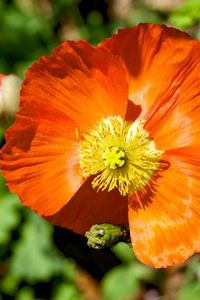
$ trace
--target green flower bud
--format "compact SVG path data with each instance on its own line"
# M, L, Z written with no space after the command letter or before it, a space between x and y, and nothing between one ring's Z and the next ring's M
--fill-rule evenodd
M98 225L93 225L88 232L85 233L86 238L87 236L88 241L87 243L89 247L96 249L102 249L108 247L110 247L120 240L123 236L124 235L124 231L121 227L111 224L100 224Z

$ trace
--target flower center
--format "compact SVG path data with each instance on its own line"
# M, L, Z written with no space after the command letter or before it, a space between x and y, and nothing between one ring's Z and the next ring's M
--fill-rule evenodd
M133 193L143 188L150 179L155 171L159 167L159 163L163 150L157 150L154 142L144 128L145 120L140 121L136 120L134 123L126 122L119 116L113 116L102 120L88 133L84 135L84 139L80 143L80 167L83 177L95 176L92 182L92 187L102 191L106 189L110 191L117 188L123 197L129 193Z
M115 169L121 167L125 164L125 152L123 150L116 146L112 146L110 147L105 149L105 150L102 155L102 157L104 161L105 166L110 168L111 169Z

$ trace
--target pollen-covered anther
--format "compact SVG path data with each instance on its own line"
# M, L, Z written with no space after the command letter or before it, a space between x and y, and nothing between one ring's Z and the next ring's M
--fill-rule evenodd
M110 191L117 188L123 197L129 193L133 193L143 188L150 179L159 166L160 158L163 152L162 150L157 150L154 142L144 128L145 120L136 121L132 123L124 121L120 116L113 116L102 120L90 132L85 134L84 138L80 143L80 167L83 177L95 176L92 182L92 186L98 190L106 190Z

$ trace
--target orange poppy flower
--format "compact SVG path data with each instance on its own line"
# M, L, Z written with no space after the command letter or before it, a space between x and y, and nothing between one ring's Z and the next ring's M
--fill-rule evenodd
M158 25L142 24L131 29L124 30L104 41L95 48L85 41L63 43L59 48L55 49L50 57L42 57L28 70L21 92L20 110L17 114L16 122L6 133L6 144L2 150L1 163L4 176L11 191L18 194L23 204L30 207L39 214L54 223L82 234L94 224L102 223L123 224L129 223L132 243L136 255L143 263L159 267L164 267L182 262L194 253L200 251L200 225L199 146L200 132L199 128L200 88L200 43L190 38L187 34L174 29Z

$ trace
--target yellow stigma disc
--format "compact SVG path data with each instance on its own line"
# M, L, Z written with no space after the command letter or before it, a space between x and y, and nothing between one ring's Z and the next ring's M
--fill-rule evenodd
M110 168L111 169L115 169L121 167L125 164L125 152L123 150L116 146L112 146L110 147L105 149L105 150L102 155L102 157L104 161L105 166Z

